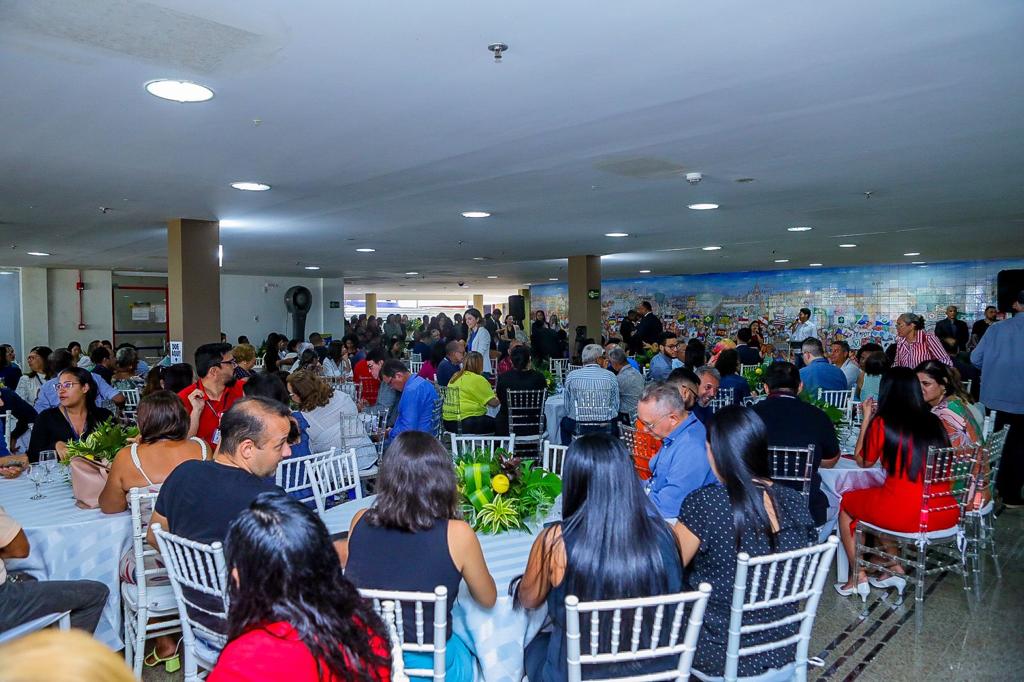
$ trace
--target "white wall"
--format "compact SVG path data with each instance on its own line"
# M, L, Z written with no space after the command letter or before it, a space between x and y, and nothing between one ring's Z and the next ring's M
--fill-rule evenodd
M20 273L20 310L22 337L21 348L16 348L19 357L23 362L27 354L24 349L40 345L50 345L47 285L47 271L43 268L21 268Z
M86 330L79 330L79 293L76 287L80 271L71 269L47 269L47 283L49 339L52 347L64 347L72 340L78 340L84 348L92 338L111 339L113 330L112 296L112 272L107 270L82 270L82 280L85 286L82 296L82 317L86 326Z
M221 288L221 325L230 342L234 342L239 335L246 335L254 345L259 346L269 333L275 331L291 336L291 328L284 302L285 293L290 287L298 285L305 286L313 293L312 307L306 319L305 336L314 331L333 331L342 315L344 310L325 310L323 287L320 278L246 276L242 275L222 275L220 280ZM339 280L328 280L327 293L331 300L344 300ZM325 329L325 312L330 326ZM336 314L338 319L333 319L332 313ZM342 297L332 298L340 293Z
M20 276L18 270L0 268L0 271L10 274L0 274L0 343L7 343L14 346L18 355L19 362L23 362L25 355L22 348L21 328L20 293Z

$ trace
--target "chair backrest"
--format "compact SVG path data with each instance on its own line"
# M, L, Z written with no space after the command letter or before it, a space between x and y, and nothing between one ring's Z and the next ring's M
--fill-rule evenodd
M549 361L549 366L550 370L556 379L561 383L564 379L567 372L568 363L568 359L564 358L551 358Z
M785 481L797 484L791 487L797 488L806 499L810 497L814 457L814 444L809 444L805 447L773 446L768 447L773 474L772 478L776 481Z
M709 401L708 408L714 413L725 406L732 405L734 400L734 388L719 388L714 397Z
M431 419L431 426L433 435L438 439L442 439L445 429L443 419L443 410L447 387L442 386L434 384L437 395L433 404Z
M788 679L806 679L807 656L812 627L823 586L836 551L838 539L831 535L825 543L792 551L766 555L752 558L744 551L738 555L731 610L725 667L723 679L729 681L738 679L739 658L796 645L796 653ZM774 621L764 622L764 618L758 618L756 623L744 625L744 617L751 613L763 614L765 608L791 606L796 610ZM760 632L771 638L755 646L741 647L741 636L753 632ZM789 634L791 627L798 624L797 633Z
M618 425L620 437L633 457L634 467L638 474L644 474L643 478L649 478L651 474L648 463L658 451L653 445L653 436L639 434L635 427L623 424Z
M492 454L496 449L500 448L514 454L515 442L515 436L460 435L450 434L452 446L452 457L468 454L476 450L483 450Z
M347 394L352 399L354 403L358 405L361 397L362 397L361 384L349 381L340 381L334 385L335 390L341 391Z
M975 488L977 492L976 502L973 506L977 508L981 507L981 491L989 487L992 498L995 498L996 492L994 487L1000 466L1002 455L1009 429L1008 425L1002 429L983 440L978 449L979 461L978 465L975 469L975 477L976 481Z
M766 399L768 397L765 395L753 395L745 397L741 401L741 405L746 407L750 407Z
M349 491L353 491L356 499L360 499L362 495L356 453L354 449L349 449L325 458L306 461L306 465L315 503L319 514L324 514L334 501L340 503L347 500Z
M975 468L979 458L979 444L970 444L958 447L929 447L925 468L919 531L922 535L927 532L929 515L957 509L962 513L974 495L973 485Z
M124 408L125 412L134 412L137 410L140 400L140 394L139 389L134 388L119 389L125 399Z
M561 477L563 471L565 458L568 446L558 445L553 444L545 440L544 444L542 460L542 468Z
M849 419L851 409L851 404L853 400L855 388L851 389L837 390L827 390L819 387L817 394L817 399L823 401L832 406L844 412Z
M47 614L16 626L0 633L0 644L5 644L43 629L57 622L59 630L70 630L70 611L66 611Z
M972 379L961 381L964 391L969 394L971 390L973 383Z
M226 643L226 621L229 604L227 590L227 572L222 543L218 541L208 545L183 538L163 530L159 524L154 524L153 530L178 607L184 643L187 650L196 651L196 635L200 636L207 644L219 651ZM223 622L223 631L213 630L212 623Z
M261 370L265 369L265 356L261 355L257 357L253 366L257 370Z
M574 379L571 388L571 396L577 424L591 424L604 423L617 416L610 413L610 406L612 402L613 394L617 394L618 390L617 385L613 383L586 379Z
M442 410L445 416L444 418L458 423L458 433L461 433L461 414L460 391L458 387L449 385L444 387L444 389L441 395L443 403Z
M391 680L394 682L405 682L409 679L405 674L404 661L401 646L401 641L398 635L396 626L395 605L393 601L383 601L381 604L381 610L380 614L388 633L389 640L391 644Z
M983 422L982 436L983 440L987 440L992 434L994 430L994 420L995 416L993 412L989 414L985 415Z
M741 362L739 369L739 375L742 376L748 371L752 371L757 369L761 365L753 364L742 364Z
M410 373L414 375L418 373L421 369L424 363L423 361L414 360L410 360L408 364L409 369Z
M366 589L359 589L360 593L365 599L370 600L373 608L379 614L383 614L383 603L389 601L394 603L395 634L398 639L402 652L424 653L432 655L433 669L422 669L406 668L403 673L409 677L420 677L431 678L437 682L444 681L446 669L445 660L447 636L447 587L437 586L433 592L420 592ZM433 630L428 640L425 624L425 615L428 605L433 608ZM414 619L415 642L406 637L405 620Z
M13 416L12 412L8 410L3 412L2 415L4 422L3 437L9 453L13 451L14 444L12 441L11 436L16 425L17 419Z
M544 408L547 392L544 388L535 390L506 390L506 406L510 433L518 435L539 438L539 434L543 432L544 420Z
M304 491L302 497L295 497L302 503L314 501L308 470L306 464L311 461L333 456L336 450L333 446L330 450L297 457L287 457L278 464L274 482L288 494Z
M573 594L565 598L566 616L567 669L569 682L577 682L582 679L582 667L588 665L678 657L676 669L642 676L644 680L686 680L689 675L706 607L712 589L709 583L701 583L697 591L640 598L581 602ZM587 676L592 680L624 680L616 674L611 677ZM688 611L687 626L681 638L680 632L684 616ZM582 646L585 633L589 646Z
M132 487L128 494L128 500L132 523L132 549L134 557L134 568L135 588L137 595L136 603L142 608L147 605L148 582L158 576L164 576L168 573L166 567L146 566L146 558L158 555L157 550L146 543L146 535L150 517L159 492L151 492L145 489Z

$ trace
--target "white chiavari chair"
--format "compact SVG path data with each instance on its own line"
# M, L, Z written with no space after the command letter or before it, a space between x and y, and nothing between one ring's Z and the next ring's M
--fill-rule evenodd
M708 406L711 410L714 413L726 406L734 404L734 388L719 388L714 397L709 402Z
M381 606L380 615L386 627L391 647L391 679L395 682L408 682L408 677L405 673L405 669L401 646L401 641L398 635L396 626L395 605L393 601L382 601Z
M56 623L59 630L70 630L70 611L64 611L45 615L14 627L0 633L0 645L14 641L23 637L51 626Z
M359 473L355 450L350 449L326 458L306 461L307 472L318 514L322 517L333 507L348 500L350 492L357 500L362 497Z
M510 434L514 435L521 451L526 444L528 451L535 450L539 456L545 425L544 407L546 400L547 392L544 388L535 390L507 390L505 394L509 429Z
M814 458L814 444L809 444L805 447L769 446L769 457L773 472L772 476L773 480L787 483L789 487L799 490L806 500L810 498Z
M568 446L558 445L553 444L546 440L543 443L542 468L561 477L563 471L566 454Z
M375 611L382 614L384 602L392 602L394 606L395 633L399 641L400 648L399 659L402 653L415 653L431 655L433 665L430 669L405 667L404 674L408 677L428 678L436 682L444 682L446 673L445 659L447 640L447 587L437 586L433 592L419 592L367 589L359 589L360 594L371 603ZM428 638L426 624L429 617L432 621L432 630Z
M582 670L586 665L623 663L656 659L674 659L678 661L675 668L661 673L650 673L638 678L649 682L688 679L705 611L712 589L710 584L702 582L696 591L639 598L582 602L574 595L566 596L566 640L568 681L579 682L582 678ZM609 677L591 675L587 680L625 680L616 673ZM681 630L685 616L687 628Z
M336 449L332 446L329 450L298 457L287 457L280 462L277 468L274 482L286 492L304 504L315 502L307 466L308 462L334 456Z
M125 397L125 403L121 409L124 420L129 423L134 423L136 418L138 407L140 400L140 393L138 388L126 388L120 389L120 393Z
M748 371L752 371L757 369L761 365L755 364L740 364L739 375L742 376Z
M510 453L515 453L516 437L514 436L463 435L450 434L453 458L469 454L477 450L482 450L492 455L497 449L502 449Z
M564 383L564 380L567 373L568 359L564 358L551 358L549 361L549 368L558 383L560 384Z

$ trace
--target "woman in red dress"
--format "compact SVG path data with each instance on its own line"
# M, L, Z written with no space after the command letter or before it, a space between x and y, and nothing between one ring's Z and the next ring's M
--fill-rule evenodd
M839 518L839 529L850 566L849 579L845 585L836 584L835 589L843 596L856 592L865 602L869 591L868 578L865 570L857 570L854 533L859 520L900 532L916 532L920 531L924 474L929 446L948 447L949 443L942 423L932 412L924 398L915 371L905 367L893 367L882 376L877 409L872 398L862 403L864 418L855 453L858 466L871 467L879 460L888 473L883 486L846 492L842 499ZM955 509L927 514L927 527L929 531L947 528L958 523L959 511ZM897 564L890 568L891 576L871 582L877 587L897 586L901 593L906 580L899 575L903 569ZM948 500L933 497L929 506L941 507L948 505Z

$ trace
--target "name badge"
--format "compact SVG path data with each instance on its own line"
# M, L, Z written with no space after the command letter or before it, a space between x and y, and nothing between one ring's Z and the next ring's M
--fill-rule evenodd
M211 441L214 445L218 445L221 439L220 432L219 428L214 431L212 436Z

